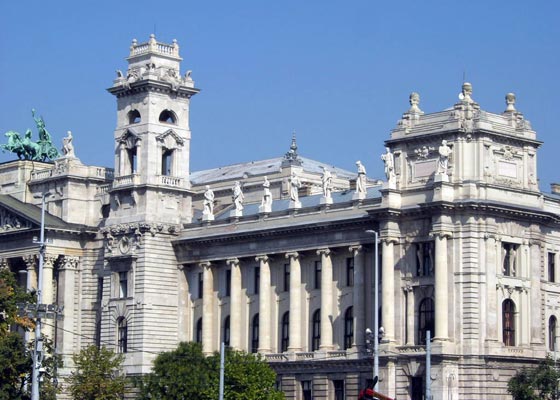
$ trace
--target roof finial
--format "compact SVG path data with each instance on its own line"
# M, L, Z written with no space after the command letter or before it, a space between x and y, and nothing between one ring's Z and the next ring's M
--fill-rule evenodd
M292 136L292 142L291 140L290 150L285 154L284 159L290 162L298 162L299 158L297 152L296 133L294 129Z
M472 96L472 85L468 82L464 82L462 86L462 90L460 94L459 93L459 98L462 102L469 103L473 103L474 101L471 96Z

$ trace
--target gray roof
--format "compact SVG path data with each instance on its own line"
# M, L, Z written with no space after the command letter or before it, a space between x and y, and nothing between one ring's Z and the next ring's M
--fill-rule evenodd
M0 195L0 205L12 212L30 221L40 227L41 219L41 208L32 204L25 203L9 195ZM74 230L79 229L80 226L74 224L70 224L61 219L46 212L45 213L45 225L47 228L58 229L65 229Z
M282 164L285 159L283 156L276 158L242 163L206 170L192 172L190 176L191 183L196 186L216 182L242 179L253 176L262 176L280 172ZM338 168L318 161L303 157L298 157L301 162L301 166L305 172L322 174L321 166L324 166L336 176L341 178L350 179L356 178L358 172L353 172Z

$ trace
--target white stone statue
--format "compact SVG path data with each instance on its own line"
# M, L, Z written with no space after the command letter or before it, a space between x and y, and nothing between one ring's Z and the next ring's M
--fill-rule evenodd
M261 203L261 207L266 210L270 210L272 203L272 197L270 189L270 183L267 178L267 176L264 177L263 190L263 195Z
M331 198L332 188L332 175L330 171L325 167L324 166L320 168L324 169L323 170L322 181L323 197L327 198Z
M459 98L462 102L469 103L473 103L474 101L472 98L472 92L473 94L472 86L469 82L464 82L462 86L462 89L460 95L459 93Z
M203 219L208 220L213 220L214 218L214 200L215 196L213 191L212 191L208 185L205 186L206 190L204 194L203 211Z
M357 161L356 163L358 171L358 175L356 181L356 194L363 195L367 194L366 193L366 170L364 166L361 162L362 161Z
M290 199L295 203L299 203L299 188L302 186L301 181L299 177L294 170L292 173L290 179Z
M240 212L244 209L243 208L244 195L239 181L235 181L233 189L232 187L233 195L233 204L234 202L235 211Z
M75 158L74 147L72 142L73 140L72 132L68 130L67 135L63 140L63 143L62 150L64 157L71 158Z
M418 114L423 114L422 110L419 107L420 99L420 95L416 92L412 92L409 97L409 103L411 106L409 110L409 113Z
M442 140L441 146L439 146L438 150L439 156L436 174L448 175L448 165L449 157L452 151L448 145L446 140Z
M394 169L394 155L390 152L390 148L386 147L386 153L382 154L381 158L384 163L384 171L388 182L391 183L395 182L396 178L396 177Z

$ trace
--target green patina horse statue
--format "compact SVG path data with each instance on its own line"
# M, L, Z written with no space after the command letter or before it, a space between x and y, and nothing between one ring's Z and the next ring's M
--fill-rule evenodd
M39 135L39 141L35 143L32 139L32 133L29 128L22 139L21 135L17 132L13 131L6 132L5 135L8 139L8 143L0 145L2 149L16 154L19 159L38 161L45 161L48 159L53 160L61 155L56 148L52 144L52 140L46 128L43 117L35 117L35 109L32 110L32 115L36 123Z

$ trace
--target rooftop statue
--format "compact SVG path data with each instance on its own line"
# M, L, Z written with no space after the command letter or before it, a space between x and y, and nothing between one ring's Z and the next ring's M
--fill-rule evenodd
M32 139L32 133L30 129L28 129L23 137L17 132L11 131L6 132L5 135L8 139L8 143L0 145L0 147L4 150L15 153L19 159L39 161L53 160L59 156L58 150L53 146L51 138L48 132L43 117L35 117L35 109L32 110L32 115L36 123L39 139L36 143Z

